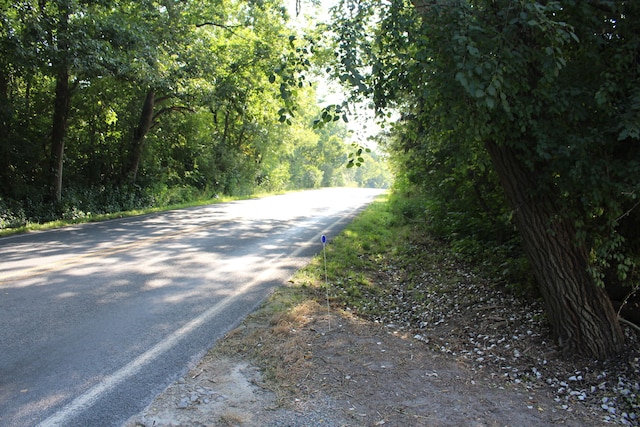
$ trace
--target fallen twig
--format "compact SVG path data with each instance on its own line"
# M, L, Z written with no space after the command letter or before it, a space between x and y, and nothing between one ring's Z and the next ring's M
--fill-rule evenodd
M640 326L636 325L635 323L631 322L628 320L621 317L617 317L620 322L625 324L636 330L636 331L640 333Z

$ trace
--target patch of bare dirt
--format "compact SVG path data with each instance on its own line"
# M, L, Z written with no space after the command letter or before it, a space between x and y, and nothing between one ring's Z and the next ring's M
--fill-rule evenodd
M603 426L602 414L587 405L559 403L553 392L547 388L506 381L502 373L491 369L480 369L465 356L435 349L423 340L395 328L358 319L346 312L332 312L312 301L304 301L290 309L279 311L268 305L250 317L212 350L185 378L171 386L143 412L129 422L128 426L477 426Z
M278 289L260 309L218 343L191 373L171 386L144 411L128 422L126 426L270 426L274 427L329 426L531 426L567 426L640 425L640 344L635 329L626 327L628 351L616 359L604 363L569 357L556 351L540 302L523 299L496 287L458 263L427 255L438 252L432 245L423 244L410 250L420 254L420 262L402 262L402 258L376 257L375 270L367 273L373 285L358 285L358 297L346 297L352 288L350 273L321 291L302 283ZM331 311L326 307L325 295L331 297Z

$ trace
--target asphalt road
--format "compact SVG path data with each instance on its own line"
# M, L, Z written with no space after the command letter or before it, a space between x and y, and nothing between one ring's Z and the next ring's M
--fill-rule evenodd
M119 426L146 406L158 394L192 367L215 342L258 306L274 287L280 285L322 248L320 238L323 233L330 239L380 192L366 189L324 189L229 203L219 204L8 237L0 239L0 426Z

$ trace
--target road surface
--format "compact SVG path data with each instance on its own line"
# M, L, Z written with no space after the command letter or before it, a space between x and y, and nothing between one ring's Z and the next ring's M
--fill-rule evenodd
M0 239L0 426L118 426L145 407L155 396L188 371L217 340L234 327L264 299L274 287L284 282L314 254L321 250L320 235L334 236L358 211L380 194L378 190L354 189L324 189L250 200L219 204L8 237Z

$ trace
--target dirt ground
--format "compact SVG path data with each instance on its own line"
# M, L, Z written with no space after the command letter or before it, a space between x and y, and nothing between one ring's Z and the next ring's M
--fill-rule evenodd
M547 387L532 387L523 382L505 381L504 373L491 366L478 368L478 364L462 354L444 350L428 342L438 338L432 334L430 339L397 330L393 326L361 320L342 310L332 311L308 299L289 310L277 310L278 302L272 300L215 346L190 374L171 386L141 413L131 419L126 426L476 426L603 426L602 409L578 403L568 405Z
M628 350L613 360L598 362L560 353L556 347L540 300L515 293L477 274L467 266L450 259L446 247L439 248L434 240L410 240L407 253L416 255L416 262L402 252L397 255L376 256L365 274L371 281L357 286L350 284L362 271L344 271L345 276L323 286L301 274L280 288L254 313L216 345L188 375L171 386L140 414L132 418L125 427L179 426L298 427L354 427L387 426L469 427L510 426L640 426L640 335L635 327L624 326ZM357 289L357 297L343 297Z

